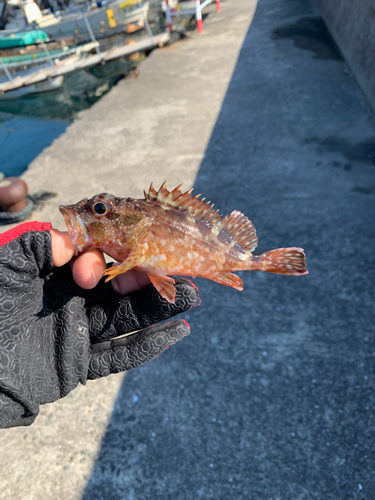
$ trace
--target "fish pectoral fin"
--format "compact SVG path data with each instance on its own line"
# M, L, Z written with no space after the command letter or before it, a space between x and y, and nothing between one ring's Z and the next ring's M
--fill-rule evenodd
M175 302L176 290L174 286L175 282L173 278L166 276L154 275L147 273L150 280L153 285L163 298L165 298L168 302L173 303Z
M125 260L121 263L113 266L107 269L104 273L105 276L107 276L105 283L112 279L118 275L126 272L135 267L140 259L142 255L142 247L138 246L133 249Z
M230 286L240 291L244 290L243 289L243 281L236 275L232 273L224 273L218 275L210 276L209 279L212 279L211 280L227 286Z

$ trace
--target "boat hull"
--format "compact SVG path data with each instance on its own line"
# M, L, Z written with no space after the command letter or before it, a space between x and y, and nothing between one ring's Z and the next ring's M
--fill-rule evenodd
M117 26L129 24L142 24L144 21L144 14L147 18L149 7L149 2L144 2L142 8L136 4L124 9L120 6L127 2L114 2L106 8L102 8L92 12L87 13L86 17L93 32L97 32L104 31L110 28ZM80 34L89 32L84 18L82 14L68 14L61 17L59 21L52 24L50 20L42 21L38 22L38 28L43 30L51 38L57 39L69 37L75 34Z
M64 76L56 76L56 77L34 84L22 87L17 88L9 91L1 95L0 98L2 100L9 100L18 99L24 97L28 95L35 95L58 90L62 88L64 81Z

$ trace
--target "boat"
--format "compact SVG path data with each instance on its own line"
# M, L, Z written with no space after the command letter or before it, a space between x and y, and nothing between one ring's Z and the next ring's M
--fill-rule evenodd
M19 26L16 31L24 30L41 30L45 32L49 38L56 39L69 37L77 33L89 33L91 29L94 33L106 30L118 26L130 24L135 24L144 25L144 22L147 17L150 5L149 0L115 0L95 10L91 10L83 12L67 13L63 13L59 15L51 14L42 15L41 11L33 0L24 0L21 6L25 16L25 27ZM1 35L7 36L13 32L9 30L9 22L4 31L0 32L0 41Z
M64 39L57 41L50 41L46 33L40 30L34 30L27 32L21 32L6 36L0 37L0 56L1 62L0 71L6 64L9 70L13 67L17 70L23 66L25 70L28 64L32 65L40 60L56 57L60 57L70 49Z
M20 76L22 71L29 70L28 74L38 67L38 70L45 62L50 64L54 61L58 62L63 60L74 54L81 54L90 52L100 45L97 41L95 42L91 42L75 47L70 47L61 43L61 46L55 50L50 50L50 47L44 46L44 50L38 52L34 52L24 54L20 54L6 57L0 57L0 75L4 75L8 72L12 75Z
M13 68L16 72L19 68L23 68L43 62L50 57L53 59L55 58L62 57L69 51L69 47L66 45L60 45L51 50L51 47L48 47L48 53L47 51L47 47L43 50L21 51L17 53L13 54L8 54L0 53L0 57L3 65L6 65L9 70ZM1 65L0 70L1 72Z
M7 81L5 77L0 79L0 111L22 114L28 114L42 116L46 101L58 107L58 117L70 115L72 111L77 111L86 108L110 89L112 85L125 75L137 67L141 60L145 58L147 52L159 46L167 44L170 38L169 32L164 32L157 35L132 43L128 41L122 45L113 47L108 50L94 54L74 54L52 66L47 64L18 73L15 77Z
M29 82L28 85L17 87L13 89L9 92L4 94L4 96L0 96L0 101L2 97L6 100L9 99L17 99L24 96L29 95L34 95L42 93L49 92L60 89L63 85L64 81L64 76L56 76L56 77L40 82L35 83Z
M19 32L6 35L0 37L0 50L16 48L24 47L48 41L48 37L46 33L40 30L32 30L27 32Z
M23 55L28 55L31 57L38 57L34 54L42 53L45 52L44 47L42 43L35 43L23 47L19 47L0 49L0 57L4 59L10 57L15 57ZM46 42L45 45L48 48L49 52L56 50L61 50L68 45L64 39L52 42Z

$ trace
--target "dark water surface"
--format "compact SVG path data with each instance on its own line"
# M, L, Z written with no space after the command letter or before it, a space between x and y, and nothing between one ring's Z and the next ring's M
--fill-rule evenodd
M70 120L54 120L14 116L0 112L0 171L6 176L17 176L21 175L36 156L37 156L57 138L63 133L71 122Z

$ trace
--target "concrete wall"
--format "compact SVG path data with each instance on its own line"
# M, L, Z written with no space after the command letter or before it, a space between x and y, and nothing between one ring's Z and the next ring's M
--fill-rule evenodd
M331 33L351 68L357 80L368 100L375 113L375 73L374 69L375 55L375 4L374 0L313 0L318 8Z

